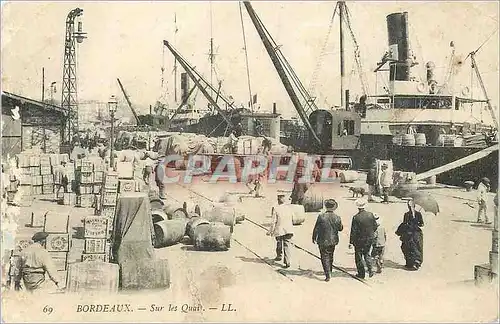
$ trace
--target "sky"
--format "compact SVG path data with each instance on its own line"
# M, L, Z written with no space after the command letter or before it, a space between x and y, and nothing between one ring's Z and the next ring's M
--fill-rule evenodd
M46 89L52 81L57 82L56 98L60 100L63 63L65 20L70 10L79 7L83 9L83 29L89 35L78 48L78 93L80 100L94 100L106 102L111 95L117 95L121 105L126 106L115 78L120 78L133 103L141 113L149 112L149 106L166 94L169 102L173 105L173 57L163 45L163 40L168 40L193 65L210 80L210 69L208 55L211 36L216 49L214 82L221 79L223 93L232 96L238 104L247 102L249 97L239 4L235 1L209 2L34 2L2 2L2 37L1 49L3 90L37 99L41 99L42 66L45 70ZM498 2L369 2L347 1L353 32L360 47L361 61L371 95L382 84L383 76L376 79L373 70L388 47L386 17L390 13L404 11L409 12L410 30L410 44L421 65L413 72L423 77L425 61L435 61L438 81L443 81L451 52L450 41L454 42L457 54L463 57L489 39L477 54L476 59L494 106L498 106L499 68ZM339 33L338 16L334 18L329 40L325 42L336 1L283 2L253 1L253 7L308 90L315 73L316 85L310 94L318 97L319 106L331 106L340 104ZM273 102L277 103L279 111L286 116L295 113L291 102L243 5L242 7L252 92L258 94L258 103L263 110L270 110ZM361 91L358 73L352 73L354 65L351 36L346 32L346 77L353 97ZM471 75L470 62L468 60L456 77L457 82L470 86ZM161 87L162 66L167 87ZM177 19L178 31L175 35L174 14ZM197 103L205 105L200 92Z

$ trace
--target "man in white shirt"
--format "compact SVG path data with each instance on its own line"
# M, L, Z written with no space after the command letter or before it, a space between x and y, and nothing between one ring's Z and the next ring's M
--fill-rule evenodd
M477 199L478 203L478 208L477 221L478 223L482 223L481 213L482 214L484 213L485 222L486 224L490 224L487 213L487 193L489 192L490 188L490 181L488 178L484 177L485 178L482 178L479 184L477 189L478 193Z
M276 255L275 261L281 261L283 254L284 258L284 268L290 268L290 252L289 248L291 239L293 236L293 231L292 212L284 202L285 194L278 193L278 205L272 208L272 221L271 226L267 234L276 238L277 245L276 246Z

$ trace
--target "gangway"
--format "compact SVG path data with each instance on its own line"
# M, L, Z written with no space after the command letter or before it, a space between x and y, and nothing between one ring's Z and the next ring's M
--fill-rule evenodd
M486 148L478 152L472 154L463 158L457 160L436 168L430 170L417 175L416 176L417 181L423 180L433 176L441 174L478 160L484 158L492 153L497 152L499 148L499 143L494 145Z

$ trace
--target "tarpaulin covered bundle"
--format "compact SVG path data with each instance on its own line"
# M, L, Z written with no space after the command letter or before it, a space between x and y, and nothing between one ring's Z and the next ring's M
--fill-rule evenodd
M154 232L150 204L148 194L135 192L124 194L118 199L116 214L114 221L112 240L113 239L112 253L114 261L121 265L125 261L141 260L149 258L154 259L153 241L152 236Z
M216 148L214 140L202 135L187 133L183 134L175 134L158 140L156 147L157 152L161 154L170 155L182 155L180 156L191 154L214 153Z

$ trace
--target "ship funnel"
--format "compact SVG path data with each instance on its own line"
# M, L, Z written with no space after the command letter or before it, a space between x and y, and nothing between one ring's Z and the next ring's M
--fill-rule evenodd
M185 73L181 73L181 99L183 102L187 100L187 97L189 93L189 79L187 73L183 72Z
M408 24L408 15L407 11L402 13L394 13L387 16L388 40L391 57L394 61L390 63L390 81L410 81L410 71L412 59L410 54Z

